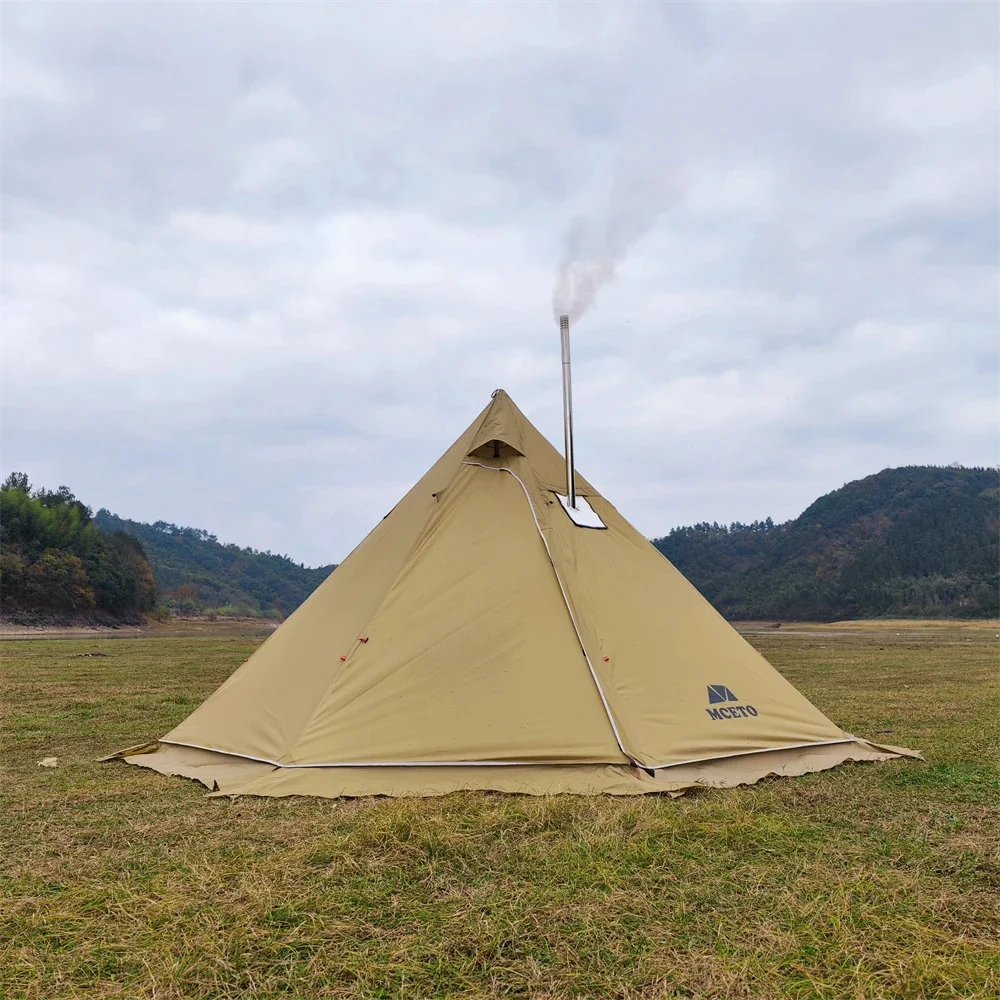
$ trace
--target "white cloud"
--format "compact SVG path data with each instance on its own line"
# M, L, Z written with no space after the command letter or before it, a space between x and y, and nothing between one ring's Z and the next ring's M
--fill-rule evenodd
M641 5L543 4L300 5L290 12L272 5L7 5L4 12L3 463L127 516L189 523L315 564L342 558L503 384L553 441L561 440L556 337L550 307L554 269L568 219L605 201L614 171L646 195L650 226L574 333L580 468L647 534L696 520L794 516L819 494L890 464L996 461L997 190L996 8L980 4ZM683 178L679 203L658 215L657 176Z
M997 79L995 67L984 63L968 67L954 76L912 88L894 88L886 93L882 108L889 123L917 131L924 131L953 128L957 126L982 126L995 116L997 96Z

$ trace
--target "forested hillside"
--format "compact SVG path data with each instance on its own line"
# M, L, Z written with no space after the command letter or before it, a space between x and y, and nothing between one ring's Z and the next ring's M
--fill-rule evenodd
M327 577L334 567L307 568L284 556L219 542L215 536L203 530L160 521L150 524L123 519L102 508L94 518L100 528L109 533L125 531L139 539L148 554L156 576L160 605L178 613L217 612L232 614L283 617L295 609Z
M887 470L847 485L818 499L800 517L780 525L767 521L726 526L704 523L674 530L653 542L728 619L774 618L825 620L882 616L982 617L1000 615L1000 486L997 469L913 466Z
M906 467L882 471L821 497L796 519L777 525L770 520L728 526L704 523L676 529L653 543L729 619L783 619L828 620L881 616L980 617L1000 614L1000 486L997 469ZM15 473L4 482L0 515L0 594L5 614L31 608L76 614L101 611L120 616L161 608L181 614L213 613L283 617L298 607L335 567L306 568L287 557L222 543L206 531L161 521L151 524L122 519L103 509L95 515L66 488L32 490L25 476Z
M139 540L123 532L103 533L93 522L90 508L76 498L65 485L54 491L32 489L25 474L11 473L0 490L0 605L7 616L32 612L84 615L96 612L126 620L154 607L155 578Z

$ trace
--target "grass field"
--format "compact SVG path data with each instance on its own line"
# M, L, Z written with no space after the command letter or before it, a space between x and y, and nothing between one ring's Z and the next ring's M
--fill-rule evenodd
M922 750L928 760L845 766L826 773L685 797L535 799L471 793L430 800L210 800L194 782L93 758L163 733L189 713L262 639L244 636L18 641L0 643L3 685L0 703L0 998L488 997L687 998L963 998L1000 996L1000 652L995 626L910 628L893 625L754 635L751 640L793 682L848 731ZM49 755L60 760L51 771L36 764Z

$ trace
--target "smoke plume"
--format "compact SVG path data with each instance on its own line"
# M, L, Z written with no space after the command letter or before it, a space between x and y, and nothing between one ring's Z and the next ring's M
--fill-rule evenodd
M660 216L680 199L684 189L679 172L658 162L643 149L644 157L637 153L619 157L606 203L594 215L577 217L568 227L557 272L553 298L554 316L569 315L571 322L579 319L592 305L599 290L614 278L617 267L632 246L652 228Z

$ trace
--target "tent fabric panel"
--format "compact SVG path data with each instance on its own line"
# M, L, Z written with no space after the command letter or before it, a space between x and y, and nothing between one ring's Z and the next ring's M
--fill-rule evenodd
M572 604L587 649L617 723L625 751L641 764L653 767L762 749L843 739L845 734L819 711L733 629L682 575L601 496L589 499L609 530L592 532L575 526L559 510L544 504L541 514L554 560ZM736 705L720 707L710 702L709 685L725 685L736 694Z
M348 652L378 607L440 500L438 494L447 486L465 453L468 430L290 617L265 642L221 687L165 738L268 759L280 759L287 754L333 680L342 655Z
M445 761L626 761L617 745L522 488L512 475L465 465L455 477L365 633L366 641L355 648L285 763L345 763Z

